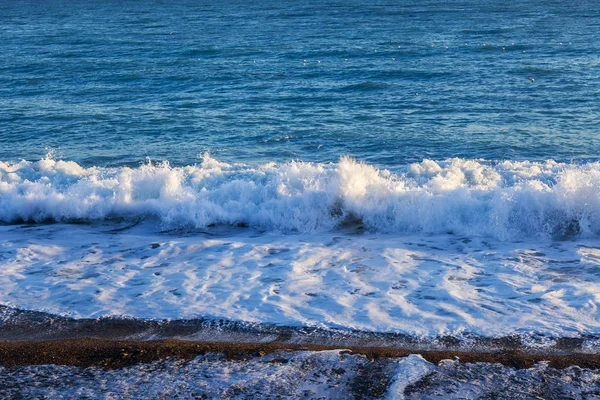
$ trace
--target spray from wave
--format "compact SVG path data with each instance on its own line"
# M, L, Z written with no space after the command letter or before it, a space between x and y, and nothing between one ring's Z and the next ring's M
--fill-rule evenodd
M154 218L169 226L202 228L221 224L287 232L310 232L331 230L350 221L359 221L368 230L389 233L448 233L490 236L503 240L532 236L543 237L594 236L600 234L600 163L566 164L549 161L544 163L507 161L494 163L478 160L452 159L438 162L427 160L403 167L394 173L343 157L336 165L300 162L270 163L257 167L219 162L206 154L200 164L174 168L167 163L115 168L94 167L85 168L72 161L58 161L48 157L37 162L0 163L0 221L4 223L54 221L63 222Z

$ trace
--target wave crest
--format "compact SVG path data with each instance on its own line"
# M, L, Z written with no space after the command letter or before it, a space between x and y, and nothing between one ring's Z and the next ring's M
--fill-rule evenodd
M452 159L441 161L427 160L399 168L394 173L344 157L334 165L300 162L270 163L257 167L219 162L206 154L200 164L174 168L167 163L115 168L83 167L74 162L47 158L36 162L0 163L0 219L3 223L55 221L157 218L167 225L202 228L216 224L239 225L284 232L310 232L334 229L349 219L362 222L368 230L391 233L454 233L468 235L483 235L507 240L527 236L547 237L600 234L600 163L566 164L549 161L542 163L523 161L488 162L481 160Z

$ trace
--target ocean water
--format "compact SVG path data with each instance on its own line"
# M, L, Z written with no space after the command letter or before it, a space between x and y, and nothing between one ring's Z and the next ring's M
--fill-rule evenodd
M586 352L600 352L600 41L600 11L594 2L401 1L397 2L317 1L202 1L68 2L0 1L0 306L80 318L117 317L153 319L213 318L244 323L403 334L426 339L519 336L541 349L564 337L584 339Z
M353 1L148 1L0 1L2 59L0 66L0 161L39 160L51 150L57 159L73 161L85 166L136 166L148 158L180 166L194 164L207 150L220 162L259 164L297 160L323 163L336 162L346 154L375 166L392 168L425 159L441 160L452 158L498 160L580 162L599 160L600 152L597 117L600 110L599 51L600 11L594 1L519 1L499 4L495 1Z

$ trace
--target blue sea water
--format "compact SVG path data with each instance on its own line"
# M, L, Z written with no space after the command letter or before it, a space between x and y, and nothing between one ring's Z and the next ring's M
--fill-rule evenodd
M396 333L434 348L454 343L477 346L477 338L500 338L527 350L600 353L600 8L597 1L391 0L118 1L0 0L0 340L33 330L37 336L83 334L56 327L54 315L71 316L70 323L103 317L212 321L226 340L236 340L220 327L248 325L253 333L271 325L339 330L342 344L345 333ZM0 396L32 396L20 379L44 381L47 370L60 378L62 369L24 368L0 386ZM460 382L465 382L458 361L436 367L411 357L397 375L420 381L426 371L457 370ZM517 372L469 365L479 377L493 376L491 396L504 391L502 383ZM545 365L524 371L533 393L542 393L551 371ZM133 368L117 387L127 392L150 374ZM267 368L257 374L259 381L303 381L294 373L275 375ZM574 370L586 391L570 391L572 398L585 398L598 382ZM187 375L164 375L148 393L159 393ZM218 379L190 377L204 387L221 387ZM399 397L408 384L394 378ZM65 393L86 393L87 388L66 387ZM564 379L556 385L566 388L578 379ZM41 320L51 320L49 332L43 331ZM570 337L579 347L563 347ZM198 340L215 339L212 330Z
M181 166L195 164L206 151L221 162L255 164L296 160L327 163L348 155L378 167L393 168L426 159L441 160L456 157L467 159L581 162L600 160L599 116L600 112L600 9L595 1L524 1L506 2L460 0L442 1L204 1L1 1L0 6L0 160L11 162L22 160L39 161L50 151L56 159L74 161L83 166L135 166L149 158Z

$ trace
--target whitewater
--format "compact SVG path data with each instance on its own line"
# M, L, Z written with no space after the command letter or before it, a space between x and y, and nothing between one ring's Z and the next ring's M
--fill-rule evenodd
M171 168L168 162L154 164L150 162L136 167L84 167L72 161L55 160L48 157L36 162L0 162L0 219L3 223L32 222L87 222L107 220L158 220L167 228L205 228L217 225L239 226L284 233L326 232L351 224L360 224L370 232L406 234L414 233L431 234L449 233L506 240L545 238L596 237L600 232L600 163L594 162L576 164L560 163L549 160L545 162L468 160L455 158L441 161L426 160L391 169L382 169L343 156L338 163L322 164L296 161L258 165L221 163L206 153L199 164Z
M583 338L586 351L596 352L600 328L598 272L600 265L600 163L569 164L553 162L463 160L424 161L391 169L382 169L343 156L338 163L289 162L254 165L223 163L206 154L198 164L178 167L148 162L136 167L84 167L74 162L45 158L36 162L0 163L0 234L4 238L0 258L1 303L13 310L34 310L79 318L117 317L165 320L208 318L244 323L357 331L399 333L430 341L445 334L457 338L520 335L523 346L549 346L562 337ZM4 311L5 321L14 314Z

